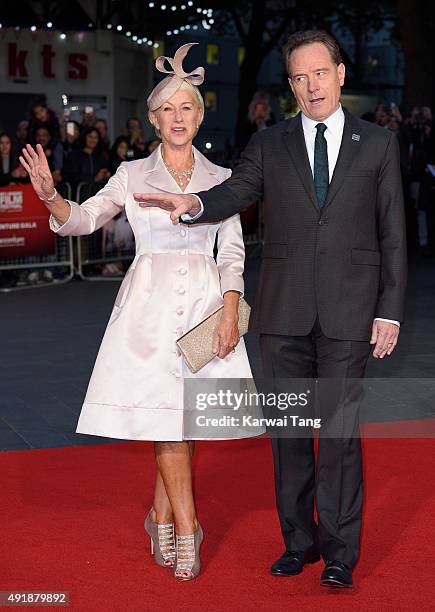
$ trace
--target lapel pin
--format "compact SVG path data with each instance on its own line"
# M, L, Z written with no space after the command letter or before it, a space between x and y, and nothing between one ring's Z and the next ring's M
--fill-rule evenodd
M353 133L352 136L352 140L359 141L360 141L360 134Z

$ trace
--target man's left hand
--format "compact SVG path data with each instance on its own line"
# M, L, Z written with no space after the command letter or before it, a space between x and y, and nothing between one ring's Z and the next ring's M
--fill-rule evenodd
M375 347L373 351L373 358L382 358L386 355L391 355L398 341L400 330L399 326L393 323L378 320L374 320L372 330L372 336L369 344L375 344Z

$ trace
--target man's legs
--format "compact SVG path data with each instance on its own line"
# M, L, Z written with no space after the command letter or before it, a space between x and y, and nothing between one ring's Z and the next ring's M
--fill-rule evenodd
M325 337L318 323L313 331L317 358L318 394L318 403L322 425L320 433L316 474L316 504L319 524L318 528L319 548L324 560L339 560L353 568L359 556L363 493L361 445L359 434L358 410L362 395L362 385L359 380L363 376L370 351L370 342L346 341L336 340Z
M275 488L277 509L286 550L304 552L317 547L316 525L314 517L315 466L313 440L309 431L305 430L300 432L294 431L287 432L289 437L271 437L274 460ZM293 387L289 379L309 379L304 386L310 385L314 375L315 353L312 335L296 337L274 335L260 335L260 345L265 379L288 379L288 385L284 381L276 381L280 391L296 391L297 380ZM281 414L298 414L300 408L295 411L289 408ZM276 394L278 387L271 385Z

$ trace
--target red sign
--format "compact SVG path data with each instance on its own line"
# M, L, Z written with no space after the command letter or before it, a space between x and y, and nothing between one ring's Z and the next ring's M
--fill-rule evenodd
M55 253L55 234L50 230L48 222L49 212L34 191L32 185L12 185L0 188L0 259L9 257L51 255Z
M13 78L17 77L27 79L29 75L29 72L26 64L29 52L27 49L18 49L18 43L8 43L8 76ZM88 55L85 53L69 53L67 56L67 74L69 79L76 80L86 80L88 77ZM55 78L56 76L52 65L52 61L56 54L53 50L53 46L49 44L44 44L41 51L42 61L42 72L45 78Z

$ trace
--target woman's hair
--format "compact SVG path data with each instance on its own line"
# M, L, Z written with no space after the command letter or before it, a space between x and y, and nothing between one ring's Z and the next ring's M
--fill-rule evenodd
M129 147L129 141L127 137L120 135L122 136L117 137L112 146L111 149L110 153L112 158L116 157L117 155L118 146L123 142L127 144L127 147Z
M202 117L201 124L204 117L205 107L203 98L198 88L194 85L193 85L188 81L184 80L181 85L178 91L184 91L188 92L194 102L202 112ZM148 111L148 118L150 122L153 126L156 134L159 139L161 138L160 130L156 126L153 120L153 114L160 109L156 109L155 111Z
M97 136L98 140L97 145L94 150L96 151L100 151L101 149L101 137L99 132L97 128L93 127L88 127L84 129L83 128L79 141L79 149L81 150L85 148L86 146L86 139L89 134L93 132L95 132Z
M270 99L267 93L257 92L254 96L249 106L248 113L249 121L254 124L255 118L255 112L257 104L263 104L266 108L266 115L265 120L269 121L271 117Z

